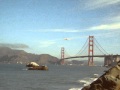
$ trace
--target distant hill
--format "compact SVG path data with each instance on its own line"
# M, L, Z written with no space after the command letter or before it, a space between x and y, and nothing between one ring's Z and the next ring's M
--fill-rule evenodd
M48 54L43 54L39 55L28 53L23 50L17 50L6 47L0 47L0 63L25 63L25 64L29 62L34 61L38 63L39 64L54 64L58 62L59 60L59 59L55 57Z

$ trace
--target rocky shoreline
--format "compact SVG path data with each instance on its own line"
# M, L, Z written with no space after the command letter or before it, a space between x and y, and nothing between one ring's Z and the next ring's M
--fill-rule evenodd
M89 85L82 88L81 90L120 90L120 61L116 64L118 65L113 66L113 67L106 71L105 72L102 76L100 76L97 80L93 82Z

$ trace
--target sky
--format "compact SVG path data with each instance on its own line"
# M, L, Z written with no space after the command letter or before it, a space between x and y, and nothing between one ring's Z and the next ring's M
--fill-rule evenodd
M66 52L70 54L68 55L74 56L78 52L79 52L85 43L89 36L94 36L96 40L100 43L101 47L110 54L120 54L120 0L0 0L0 46L5 46L9 47L13 49L17 49L24 50L29 53L38 54L49 54L53 56L60 57L61 47L64 47Z

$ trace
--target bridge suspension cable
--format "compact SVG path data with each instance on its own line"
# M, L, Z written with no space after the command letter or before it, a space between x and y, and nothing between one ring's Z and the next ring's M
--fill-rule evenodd
M85 43L81 49L75 56L83 54L84 51L85 53L85 50L88 46L88 39L90 38L88 38Z
M65 49L65 57L70 57L70 55Z
M102 47L98 42L96 38L94 38L95 40L95 44L96 46L99 50L100 51L104 54L109 54L105 51L106 50L102 48ZM101 48L101 49L100 50L100 48Z

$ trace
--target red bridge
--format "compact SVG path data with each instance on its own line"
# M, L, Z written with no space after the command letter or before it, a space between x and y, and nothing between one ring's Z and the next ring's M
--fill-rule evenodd
M61 60L60 60L62 65L63 63L64 65L64 60L66 59L77 58L86 58L87 56L88 60L88 66L94 66L94 57L103 57L104 59L104 66L109 65L114 62L118 62L120 59L120 55L116 54L118 55L111 55L106 52L97 41L94 37L95 36L89 36L89 37L86 42L83 46L81 50L76 54L78 55L67 57L65 58L65 50L63 46L61 49ZM103 53L100 55L98 53L96 54L95 52L95 48L97 48L99 52ZM87 53L87 55L83 55L84 52L85 54ZM87 49L87 52L85 52L86 51Z

